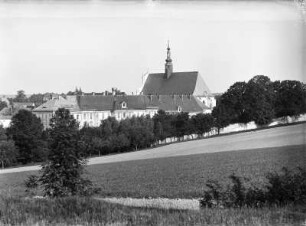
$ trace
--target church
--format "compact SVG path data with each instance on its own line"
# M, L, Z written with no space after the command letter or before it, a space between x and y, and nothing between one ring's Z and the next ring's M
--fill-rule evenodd
M198 71L173 72L173 65L171 57L171 53L170 48L168 42L167 52L167 56L165 65L165 69L164 73L149 73L145 81L141 90L141 94L146 95L190 95L194 96L207 106L210 110L214 107L216 103L215 99Z

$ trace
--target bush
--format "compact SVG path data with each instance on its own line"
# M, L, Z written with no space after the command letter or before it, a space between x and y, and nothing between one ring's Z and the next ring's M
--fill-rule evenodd
M281 206L293 204L306 204L306 169L299 168L290 172L287 168L283 168L281 173L269 173L266 177L268 181L267 185L263 188L259 188L254 185L247 187L245 182L249 180L239 177L233 174L229 177L232 183L225 188L222 187L219 182L215 181L209 180L206 185L209 189L204 192L204 197L200 200L200 205L203 207L207 207L211 208L216 207L241 207L245 206L250 207L261 207L265 205L269 206L274 205Z

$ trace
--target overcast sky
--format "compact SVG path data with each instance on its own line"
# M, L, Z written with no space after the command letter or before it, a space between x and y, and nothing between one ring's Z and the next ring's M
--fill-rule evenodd
M305 48L306 36L301 13L293 3L282 1L269 2L253 1L212 2L208 1L175 1L134 1L75 1L71 2L47 1L28 1L0 2L0 94L13 94L22 88L27 93L66 92L80 86L84 92L99 92L116 87L129 93L134 92L141 86L143 72L164 72L167 40L170 40L174 71L199 71L212 92L223 92L236 81L247 81L255 75L262 74L269 76L273 80L295 79L305 82Z

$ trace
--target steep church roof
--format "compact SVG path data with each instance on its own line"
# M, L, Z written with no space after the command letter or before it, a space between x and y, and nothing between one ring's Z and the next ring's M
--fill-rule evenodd
M171 95L175 94L182 95L208 96L212 95L200 74L196 71L184 72L173 72L173 66L171 57L169 44L168 43L167 52L167 56L165 66L165 73L154 73L148 75L144 85L141 92L145 95Z
M150 94L155 95L155 94L162 95L183 94L187 95L189 94L197 96L203 96L212 95L209 89L200 75L196 70L191 72L175 72L171 74L171 76L167 79L164 78L164 73L159 73L149 74L143 87L142 92L145 96Z

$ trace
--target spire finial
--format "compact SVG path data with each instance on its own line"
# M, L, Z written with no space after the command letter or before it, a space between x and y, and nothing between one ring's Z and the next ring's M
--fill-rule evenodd
M171 59L171 55L169 41L168 39L167 48L167 57L166 62L171 62L172 60Z
M173 71L173 67L172 62L170 48L169 41L168 39L167 48L167 55L165 67L165 74L164 78L168 79L168 77L169 79Z

